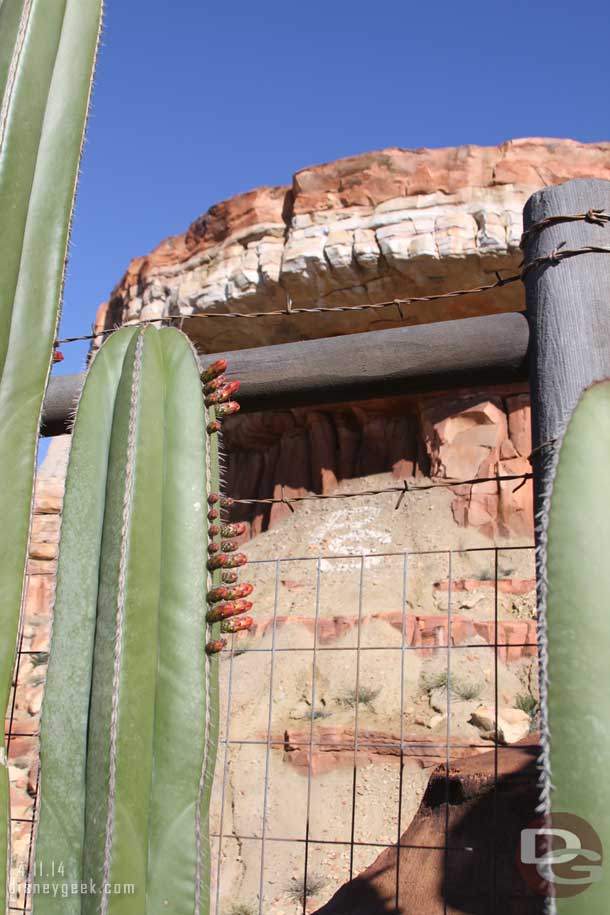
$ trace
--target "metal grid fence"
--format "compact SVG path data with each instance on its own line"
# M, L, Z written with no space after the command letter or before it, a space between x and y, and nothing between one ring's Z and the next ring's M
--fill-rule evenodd
M260 621L254 633L235 636L221 660L221 730L211 825L213 914L285 912L296 915L310 913L387 848L410 848L401 838L422 792L425 779L413 779L412 759L429 764L445 762L447 813L444 844L429 849L444 854L445 870L449 859L449 766L455 757L498 748L496 744L456 734L452 706L466 653L489 657L490 687L497 719L502 687L501 674L511 656L535 656L535 637L530 627L524 640L501 638L511 614L502 605L501 583L507 563L532 575L533 547L524 545L486 548L306 556L251 560L251 573L271 614L258 602ZM445 685L446 707L444 721L431 732L410 730L417 687L412 675L426 660L435 664L436 683ZM301 717L295 744L284 700L296 701L296 695L285 695L285 672L296 667L305 672L307 717ZM10 756L17 740L34 747L38 735L19 732L15 712L24 658L37 653L25 648L23 625L9 710L7 743ZM305 571L303 604L310 608L290 626L290 612L284 614L286 576L297 567ZM471 573L476 559L483 607L460 614L456 589L458 576ZM32 816L12 818L12 835L28 836L26 871L32 879L32 845L35 828L38 776L28 789L33 799ZM432 615L419 605L428 585L445 581L446 606ZM321 682L325 678L327 689L343 691L342 726L337 730L324 723L333 718ZM367 806L380 803L379 785L371 797L367 790L369 768L385 773L381 817L367 816ZM10 911L23 913L31 910L28 881L15 885ZM338 761L328 785L316 771L317 760ZM240 753L246 748L250 757L244 785L239 783ZM371 680L377 682L383 708L372 713ZM259 720L247 710L250 698L257 704ZM277 817L277 810L289 804L289 816ZM336 590L345 588L345 598L337 605ZM399 883L397 870L395 907L399 912ZM393 612L383 614L387 594ZM340 801L340 816L328 792ZM289 764L295 754L302 760L299 766ZM259 692L248 695L254 678ZM495 888L488 911L495 912ZM379 718L377 728L371 728L371 718ZM493 836L502 824L493 823Z
M505 658L535 656L535 627L529 628L525 641L502 641L501 582L503 556L521 554L518 565L533 564L533 547L525 545L505 548L275 558L251 563L267 576L273 613L256 634L235 637L223 659L221 737L216 780L216 808L212 817L213 857L213 914L282 912L306 915L330 897L343 882L350 880L387 848L410 848L401 838L415 809L405 810L406 771L413 756L445 764L446 818L444 844L429 851L442 851L448 869L450 764L455 757L495 749L497 771L498 744L456 735L452 706L453 688L462 675L464 654L484 652L489 658L493 707L497 720ZM430 735L407 733L415 687L408 671L421 656L434 660L437 681L446 685L446 718ZM411 577L422 577L422 563L435 579L446 574L446 620L437 625L434 643L413 644L409 594ZM454 584L461 567L476 556L489 560L481 581L490 597L483 599L487 620L480 627L492 635L485 645L478 634L463 641L464 617L456 617ZM354 626L350 633L329 645L321 625L328 616L324 595L324 579L335 574L332 566L348 562L347 574L357 577ZM289 619L281 613L283 569L299 564L312 570L310 625L300 618L299 635L282 639ZM351 725L338 733L323 725L329 706L320 704L320 659L327 654L352 699ZM308 666L308 720L303 720L296 747L291 737L278 670L287 664ZM372 576L379 590L390 590L388 578L400 578L400 627L395 613L385 639L367 631L375 615L368 614L367 584ZM368 797L363 776L373 757L391 762L394 786L388 786L383 827L367 827L366 805L379 803L379 795ZM371 730L369 708L372 665L365 659L373 657L380 683L391 681L381 698L397 712L398 727L384 736ZM322 834L325 809L332 820L328 791L319 790L316 762L328 753L341 760L331 789L342 793L343 815ZM242 672L246 659L251 668L256 665L261 684L255 700L263 698L265 726L258 733L248 711ZM283 786L281 773L296 750L306 762ZM246 747L254 764L239 780L240 749ZM271 811L287 802L291 805L290 828L285 830L287 818ZM350 657L352 686L345 682L345 665L336 660L341 655ZM247 806L247 816L235 819L235 803ZM495 912L496 888L493 880L488 912ZM241 887L236 893L236 860L241 861ZM397 874L395 908L399 909L399 882ZM237 774L237 785L229 786L230 776ZM493 837L502 824L493 823ZM451 842L451 854L461 851ZM476 631L476 618L471 618L471 628ZM438 910L447 913L447 901Z

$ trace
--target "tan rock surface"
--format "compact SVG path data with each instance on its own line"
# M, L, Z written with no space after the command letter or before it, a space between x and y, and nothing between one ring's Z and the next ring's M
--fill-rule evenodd
M494 283L496 270L514 272L518 267L523 204L534 190L575 177L610 177L610 143L584 144L575 141L531 138L510 141L499 146L409 150L393 148L351 157L297 171L290 186L259 188L213 206L181 235L168 238L147 256L135 258L96 318L99 329L136 318L230 312L268 311L285 308L290 298L295 306L357 305ZM396 308L381 311L247 321L187 321L185 327L203 350L209 352L389 327L403 322ZM405 307L403 314L407 324L522 308L523 298L519 283L487 294Z

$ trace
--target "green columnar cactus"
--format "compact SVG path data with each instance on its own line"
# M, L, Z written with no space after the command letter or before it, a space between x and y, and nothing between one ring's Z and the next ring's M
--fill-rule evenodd
M14 659L26 557L39 422L44 391L51 363L58 317L70 223L101 18L101 0L1 0L0 7L0 209L0 450L0 606L0 706L7 708ZM0 745L0 858L7 858L9 842L8 780L3 730ZM0 911L7 907L6 867L0 866Z
M605 487L610 449L610 381L595 384L584 393L570 420L561 444L541 541L546 574L543 583L541 622L543 628L541 644L544 769L544 805L547 812L573 814L588 821L598 834L607 852L610 848L610 799L606 781L610 751L610 718L606 699L610 694L610 563L607 556L610 542L610 504ZM607 915L610 892L610 869L604 864L601 881L594 882L582 895L556 899L553 912Z
M222 537L230 528L219 522L207 530L208 503L220 506L216 425L225 410L215 404L204 405L197 361L188 339L177 330L126 328L111 336L94 359L77 410L65 492L53 628L41 730L41 775L36 880L60 883L58 894L34 896L35 914L206 915L209 911L209 861L208 812L218 733L218 659L224 615L206 609L206 591L212 608L227 607L225 598L250 593L249 585L234 586L224 570L244 563ZM211 507L212 522L219 521L219 509ZM225 398L230 392L221 382L218 393ZM243 599L234 613L249 609ZM211 370L212 380L222 366Z

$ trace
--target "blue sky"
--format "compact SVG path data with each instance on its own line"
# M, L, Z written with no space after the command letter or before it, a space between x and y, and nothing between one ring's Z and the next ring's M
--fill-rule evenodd
M562 0L462 2L325 0L204 3L191 0L107 0L105 23L75 218L62 321L62 336L88 332L97 306L120 278L130 258L147 252L167 235L179 232L213 203L259 185L288 183L293 172L305 166L387 146L414 147L497 143L519 136L571 137L585 141L609 139L610 37L607 2L567 3ZM79 371L84 364L85 344L64 345L65 360L55 371Z

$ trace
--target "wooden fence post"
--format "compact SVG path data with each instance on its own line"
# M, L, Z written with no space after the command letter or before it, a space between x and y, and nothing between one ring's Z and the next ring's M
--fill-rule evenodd
M547 445L555 440L584 390L593 382L610 376L610 253L587 253L534 268L524 276L527 314L530 326L530 372L536 515L540 507L541 494L546 490L551 463L552 447ZM524 208L524 228L526 232L542 220L560 215L583 214L594 208L610 213L610 181L599 179L576 179L535 192ZM547 256L557 249L576 249L590 245L610 246L610 221L599 225L591 220L561 222L531 233L524 244L524 262L526 266L535 258Z

